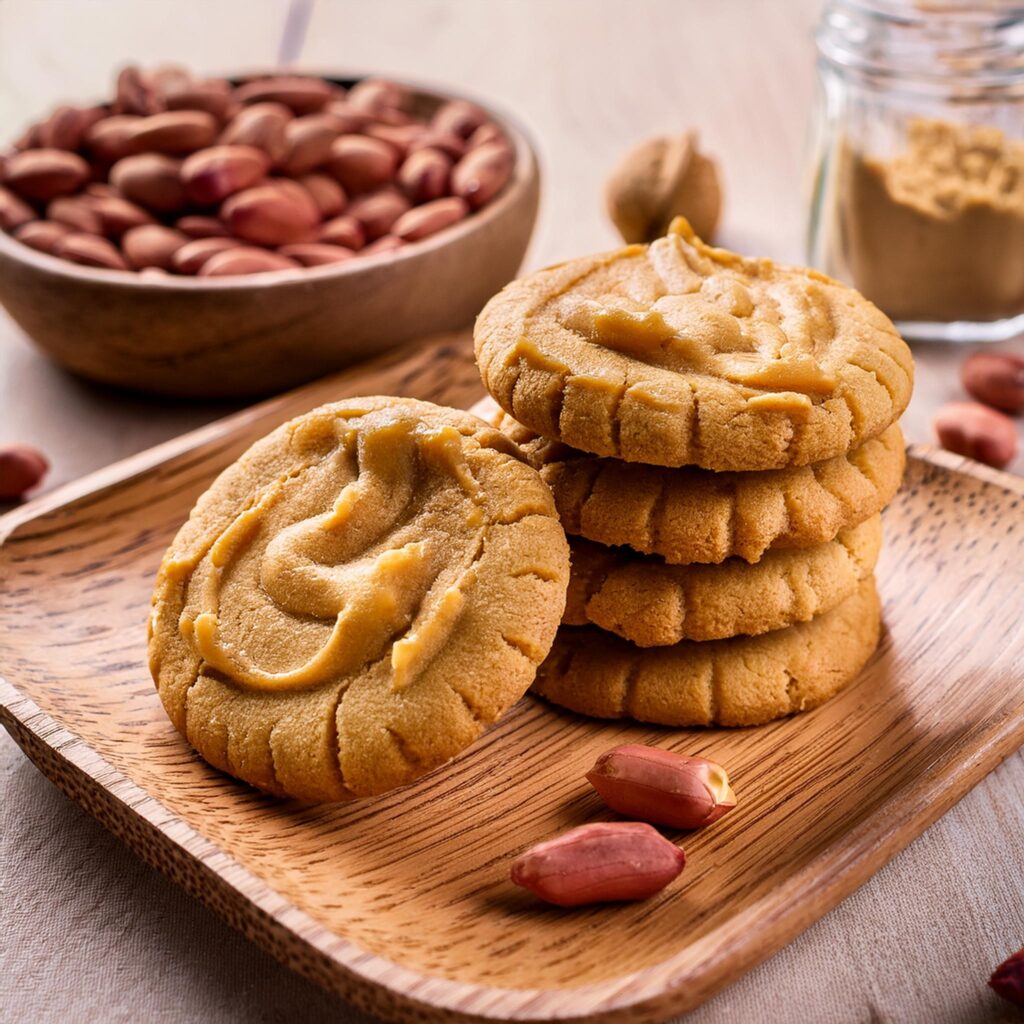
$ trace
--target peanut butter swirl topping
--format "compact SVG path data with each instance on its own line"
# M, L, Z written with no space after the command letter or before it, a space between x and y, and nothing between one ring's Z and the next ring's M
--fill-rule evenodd
M759 470L806 464L838 455L882 432L899 416L909 399L913 371L909 351L887 318L856 292L814 271L745 258L704 244L680 217L664 239L552 267L510 285L483 310L475 331L477 354L485 384L504 410L534 431L598 455L665 466L697 465L714 470Z

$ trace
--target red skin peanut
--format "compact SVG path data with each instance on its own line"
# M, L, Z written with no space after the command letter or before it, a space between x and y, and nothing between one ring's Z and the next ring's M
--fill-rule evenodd
M0 445L0 500L5 501L19 499L26 493L39 485L49 468L48 460L38 449L23 444Z
M724 769L714 762L703 758L687 756L659 748L635 744L614 747L600 756L586 777L610 808L629 817L676 828L693 829L710 825L735 807L736 801Z
M531 848L513 862L510 880L546 901L566 908L600 902L611 902L646 899L658 892L682 872L686 859L683 850L668 841L649 824L634 822L586 824Z
M989 985L1000 997L1014 1005L1024 1007L1024 948L1008 958L996 968L989 981Z
M966 359L961 368L961 378L967 392L978 401L1013 414L1024 412L1024 357L1012 353L992 352L977 352Z
M942 447L957 454L965 456L998 468L1006 467L1016 456L1018 444L1016 427L1013 421L1003 414L982 404L971 402L952 402L940 408L933 421L936 434Z

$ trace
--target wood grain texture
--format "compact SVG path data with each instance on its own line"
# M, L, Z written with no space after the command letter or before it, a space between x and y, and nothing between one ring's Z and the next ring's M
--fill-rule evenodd
M885 514L887 541L878 573L885 606L885 634L879 652L856 683L816 712L754 730L668 730L578 719L528 698L453 765L405 790L351 806L311 808L263 796L210 769L193 755L164 717L144 665L143 633L153 574L165 544L210 478L258 435L290 416L330 398L383 391L467 405L480 394L466 340L448 338L358 372L320 382L122 463L0 520L0 665L4 724L50 776L149 859L282 960L364 1008L392 1019L660 1019L696 1004L814 921L927 826L1024 740L1024 631L1013 596L1024 581L1024 482L939 453L915 452L904 489ZM711 756L729 765L741 804L722 824L683 839L691 863L678 884L648 903L571 912L540 906L507 882L508 862L524 845L604 814L581 777L599 751L629 740Z

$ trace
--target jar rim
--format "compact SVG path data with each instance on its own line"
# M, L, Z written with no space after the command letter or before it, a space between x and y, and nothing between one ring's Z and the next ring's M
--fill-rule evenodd
M902 88L952 92L961 98L1024 89L1024 3L1019 0L991 0L983 6L963 0L826 0L815 36L820 57L834 67L872 81L898 82Z

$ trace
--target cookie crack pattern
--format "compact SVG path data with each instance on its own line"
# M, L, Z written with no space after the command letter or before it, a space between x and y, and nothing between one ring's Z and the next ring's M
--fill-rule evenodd
M712 657L708 670L707 680L708 690L707 694L708 714L708 725L719 721L721 702L721 683L718 659Z
M206 670L206 664L200 659L195 672L190 681L184 689L183 696L181 702L182 716L186 733L188 728L188 718L189 696L204 674Z
M594 496L594 492L605 473L609 471L610 467L604 463L598 463L589 480L581 501L579 503L579 522L582 523L584 514Z
M645 522L644 533L644 543L647 551L651 552L657 550L660 545L662 528L669 496L669 483L667 475L658 476L657 492Z
M690 415L688 427L688 446L691 462L700 463L703 445L700 417L700 398L695 382L690 382L691 401L690 406Z
M384 726L385 733L387 734L397 751L399 755L406 764L415 771L419 770L421 763L420 759L411 748L405 738L393 728L389 726Z
M504 644L535 666L543 657L543 653L540 653L537 648L524 638L515 636L505 632L499 631L500 638Z
M614 452L620 456L622 452L620 410L628 389L628 384L624 381L617 389L609 414L611 437L611 445Z
M850 364L866 373L870 374L877 384L885 391L892 409L896 408L896 395L894 386L887 380L882 378L875 368L865 364L861 361L850 359ZM884 358L885 354L880 352L879 356Z
M628 716L632 714L634 696L643 664L638 660L634 660L629 666L623 678L619 703L620 713Z

